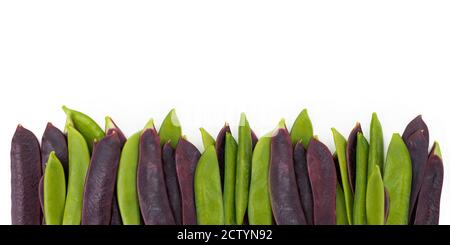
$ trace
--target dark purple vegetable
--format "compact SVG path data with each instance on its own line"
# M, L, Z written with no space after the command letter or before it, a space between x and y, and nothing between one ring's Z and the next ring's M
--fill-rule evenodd
M41 176L42 167L41 166L41 157L39 143L35 135L30 131L19 125L18 126L12 139L11 146L11 216L13 225L41 225L41 208L39 198L39 183Z
M111 220L110 224L113 225L123 225L121 217L120 212L117 201L116 193L113 195L112 206Z
M162 154L163 167L168 196L173 216L177 225L182 224L181 205L181 199L178 180L177 175L175 160L175 150L171 146L169 142L163 145Z
M348 138L346 151L347 169L350 186L353 194L355 192L356 180L356 155L357 137L358 133L362 132L361 126L358 122L351 132Z
M91 159L86 178L83 200L82 221L82 225L109 225L111 222L113 197L115 188L116 176L121 150L121 142L117 131L113 129L114 130L109 130L106 136L95 144L93 150Z
M252 129L251 131L252 145L253 150L256 145L258 141L258 138Z
M307 161L309 177L313 194L314 214L314 225L336 225L336 187L337 183L336 170L332 154L326 146L315 138L312 138L307 151Z
M159 136L154 128L150 128L144 130L140 138L140 147L138 168L137 177L137 182L139 201L142 216L145 224L148 225L175 225L175 222L170 205L163 171L161 149Z
M42 217L42 224L45 224L44 207L44 175L42 175L40 180L39 183L39 199L41 207Z
M225 149L225 137L227 132L231 132L230 129L229 125L226 123L222 129L219 132L217 136L216 141L215 147L218 159L221 181L222 190L223 188L224 183L225 155L224 157Z
M314 225L313 212L313 199L310 181L309 179L307 163L306 158L306 151L302 143L298 142L294 149L294 166L297 183L298 188L301 202L306 220L308 225Z
M422 186L418 196L414 225L439 225L440 200L443 182L443 163L441 158L435 154L431 154L427 162L425 173Z
M46 163L47 163L48 157L51 152L54 151L57 157L60 161L63 167L66 179L66 183L68 179L68 150L67 141L66 137L62 131L61 131L49 122L47 125L42 138L41 145L41 154L42 168L42 172L44 172Z
M194 177L196 166L201 154L195 146L184 138L181 138L178 143L175 153L175 160L178 179L180 187L181 198L182 202L182 221L183 225L193 225L197 224L196 217L196 212L194 190Z
M403 140L405 141L412 135L416 132L422 130L423 130L424 137L428 140L429 138L429 132L428 128L426 124L423 120L421 115L419 115L410 122L405 129L402 136Z
M307 223L303 211L297 186L293 158L293 150L289 132L284 128L279 128L272 138L271 143L271 150L269 176L269 187L273 214L278 225L306 225Z
M109 117L107 119L109 124L106 126L109 127L105 130L107 131L106 133L111 130L115 130L117 133L122 146L124 145L127 139L126 137L117 125L112 119L113 118Z

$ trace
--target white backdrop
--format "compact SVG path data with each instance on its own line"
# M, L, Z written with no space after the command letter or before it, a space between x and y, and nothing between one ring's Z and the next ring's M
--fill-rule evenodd
M418 114L422 114L430 129L431 140L437 140L441 143L446 172L441 207L441 223L450 225L450 168L446 161L450 159L449 110L449 91L446 85L450 80L450 2L445 1L287 1L82 1L0 1L0 96L2 112L0 134L0 224L10 224L10 142L18 122L34 132L40 138L48 120L63 129L65 116L61 109L63 104L87 113L103 125L103 117L110 114L127 135L139 130L151 116L156 119L158 127L165 114L172 108L176 108L185 133L197 146L202 147L198 127L204 127L215 135L227 120L236 132L240 112L246 112L251 125L259 136L274 128L281 117L285 117L289 128L301 108L308 108L317 135L333 149L330 127L335 127L347 136L356 121L360 121L367 136L371 113L377 111L384 128L386 147L393 132L402 133L406 124Z

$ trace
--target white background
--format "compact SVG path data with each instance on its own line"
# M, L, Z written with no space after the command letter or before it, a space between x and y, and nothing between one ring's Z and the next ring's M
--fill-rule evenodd
M111 115L127 135L139 130L150 117L156 118L157 126L169 110L175 106L185 133L197 146L201 147L199 127L204 127L215 135L226 120L236 132L240 112L246 112L250 123L259 136L274 128L281 117L286 117L289 128L301 108L308 108L317 135L333 149L330 127L335 127L347 136L357 120L361 122L367 136L371 113L377 111L383 126L387 145L393 131L402 133L407 123L418 114L422 114L430 129L431 140L440 140L446 172L441 207L441 224L450 224L450 168L445 161L450 158L449 112L450 50L450 1L393 1L160 1L156 2L138 1L0 1L0 102L1 106L0 149L0 224L10 224L10 142L18 122L34 132L40 138L48 120L63 129L65 116L61 109L63 104L87 113L103 125L103 119L106 114Z

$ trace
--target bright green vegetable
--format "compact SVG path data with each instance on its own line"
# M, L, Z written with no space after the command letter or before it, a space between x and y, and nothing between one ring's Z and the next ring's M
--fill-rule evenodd
M224 201L224 216L226 225L236 225L235 197L236 169L237 143L231 134L231 133L227 132L225 138L225 147L224 160L225 164L224 189L223 197Z
M336 148L336 151L338 158L340 172L342 185L345 199L345 204L347 216L348 224L352 224L353 220L352 216L353 210L353 194L349 183L347 167L346 153L346 149L347 143L344 137L334 128L332 128L333 135Z
M345 196L341 186L338 182L337 184L336 193L336 224L339 225L348 225L348 216L346 211Z
M214 146L210 145L206 149L200 158L197 165L195 173L194 182L195 203L197 215L197 223L200 225L220 225L224 224L224 212L219 168L217 156Z
M69 169L69 174L65 207L64 211L63 224L66 225L79 225L81 222L81 217L84 189L84 185L87 172L89 166L90 158L88 146L83 136L73 127L69 126L68 129L68 147Z
M370 141L368 161L368 175L370 176L371 171L374 169L375 165L378 165L380 169L381 173L383 173L384 151L384 144L382 128L376 113L372 113L372 117L370 129Z
M381 175L380 170L377 164L369 177L367 185L366 205L367 223L369 225L383 225L385 222L385 192L383 182Z
M182 134L182 131L180 123L178 117L177 117L175 109L172 109L165 118L162 123L159 132L160 139L161 145L163 145L168 142L170 142L171 146L175 149L177 145L180 138Z
M434 142L434 148L432 153L438 156L442 159L442 156L440 146L438 142L436 142L438 141Z
M236 222L239 226L243 224L245 214L247 210L248 204L248 199L250 180L251 169L252 151L252 145L251 130L248 122L244 113L241 114L239 127L238 132L238 143L237 160L236 183L236 194L235 198L236 206Z
M201 135L202 137L202 141L205 149L210 145L215 145L215 141L213 137L203 128L200 128Z
M305 148L306 149L307 149L311 138L313 137L313 130L312 123L308 115L307 109L305 109L301 111L301 112L295 120L290 133L292 143L295 147L298 141L301 141Z
M394 225L407 225L409 216L409 207L411 187L412 177L412 164L408 149L402 138L399 134L394 134L389 145L385 166L384 177L383 179L389 194L389 200L390 204L389 213L387 220L387 224Z
M368 158L369 144L365 138L362 133L358 133L357 137L356 156L356 183L354 199L353 220L353 224L358 225L362 225L366 224L366 199L367 177L367 170Z
M61 225L62 223L64 211L66 195L66 186L64 170L61 163L56 156L55 152L53 150L49 156L45 170L44 185L44 207L45 221L47 225Z

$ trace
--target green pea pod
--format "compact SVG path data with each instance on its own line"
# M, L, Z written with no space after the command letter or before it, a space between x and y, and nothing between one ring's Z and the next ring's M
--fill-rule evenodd
M210 145L215 145L215 141L213 137L203 128L200 128L201 135L202 137L202 141L205 149Z
M436 141L435 141L431 152L435 155L442 159L442 156L440 146L438 142Z
M380 169L377 164L374 168L368 179L367 186L366 205L367 225L383 225L385 222L385 191L382 178L381 176Z
M173 148L177 148L176 147L180 138L182 134L182 131L180 123L178 117L177 117L175 109L172 109L165 118L162 123L159 132L161 146L168 142L170 143Z
M219 167L217 156L214 146L210 145L206 149L200 158L197 165L194 178L195 201L197 216L197 221L199 225L220 225L224 224L224 214Z
M124 225L137 225L141 224L141 217L136 183L137 175L137 170L139 154L139 142L141 131L139 131L131 136L125 143L122 152L117 174L117 199L122 219Z
M392 225L407 225L409 216L409 205L412 177L412 164L408 149L402 138L399 134L393 134L391 141L388 148L385 166L384 177L384 182L389 194L390 207L387 220L387 224Z
M252 143L251 130L248 122L244 113L241 114L239 127L238 132L238 143L237 160L236 183L236 195L235 200L236 204L236 222L238 225L242 225L244 221L244 217L246 213L248 205L248 199L251 169L252 151Z
M81 222L82 205L83 201L84 185L87 172L90 160L89 150L86 141L80 132L79 132L73 127L69 126L67 135L68 139L69 172L67 191L64 213L63 222L64 225L79 225Z
M259 139L254 149L252 159L252 166L250 187L249 198L248 213L249 225L272 225L272 212L268 181L269 177L270 152L271 146L271 133Z
M367 172L368 156L369 144L361 132L357 134L356 159L356 183L354 200L353 217L353 225L362 225L366 224L366 199L367 177Z
M61 163L56 156L55 152L53 150L50 154L46 165L44 183L44 207L45 221L47 225L61 225L63 217L66 195L66 186L64 170Z
M353 210L353 194L349 183L347 167L346 151L347 145L346 139L334 128L332 128L333 135L336 148L336 152L338 157L339 167L341 179L345 200L345 204L347 216L348 224L352 224L353 220L352 216Z
M348 225L348 219L346 210L345 197L344 193L341 186L338 181L337 185L336 194L336 224L339 225Z
M227 132L225 136L225 152L224 156L225 162L224 192L223 194L224 204L224 216L226 225L236 225L235 198L236 160L237 152L238 145L231 133Z
M294 145L296 145L299 140L304 145L305 149L307 149L310 141L313 136L313 128L312 123L308 115L307 109L303 109L300 113L294 122L293 126L292 126L290 134L292 143Z
M68 108L64 105L62 108L66 114L67 117L66 126L67 127L72 125L75 128L82 134L85 139L89 149L91 153L92 152L94 141L102 139L105 135L105 133L101 127L91 118L85 114Z
M371 171L374 169L375 165L379 166L381 173L383 173L384 159L384 144L382 128L379 120L376 113L373 113L370 128L370 141L368 161L368 175L370 176Z

